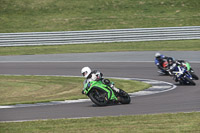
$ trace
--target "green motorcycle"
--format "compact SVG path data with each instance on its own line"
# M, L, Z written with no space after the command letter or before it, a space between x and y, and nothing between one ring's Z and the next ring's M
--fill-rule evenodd
M103 80L98 80L100 81L90 81L89 83L85 83L84 85L84 89L83 89L82 93L87 95L90 98L92 102L98 106L103 106L115 104L120 104L118 103L125 104L129 104L131 100L131 99L127 92L123 91L121 88L119 92L117 92L113 91L109 84L106 84L101 81Z
M193 79L198 80L199 79L197 75L196 75L194 71L191 67L191 65L187 62L183 60L178 60L178 62L182 64L187 70L188 71L189 71Z

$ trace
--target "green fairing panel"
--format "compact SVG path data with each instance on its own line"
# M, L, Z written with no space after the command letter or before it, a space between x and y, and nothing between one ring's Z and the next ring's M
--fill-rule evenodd
M85 84L84 87L84 91L86 95L88 94L93 87L97 87L102 89L108 93L108 96L109 100L117 100L117 98L114 93L112 89L108 86L102 83L102 81L90 81L90 82Z
M191 68L190 64L188 63L186 63L187 70L189 71Z

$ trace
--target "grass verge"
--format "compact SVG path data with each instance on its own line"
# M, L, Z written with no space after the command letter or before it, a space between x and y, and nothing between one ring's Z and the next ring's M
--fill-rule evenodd
M1 75L0 78L0 105L16 104L23 103L29 103L44 102L62 100L69 100L76 99L87 98L86 96L81 94L81 88L83 88L83 84L84 78L76 77L68 77L46 76L5 76ZM149 87L150 87L150 85L142 82L130 80L129 80L110 79L115 82L116 86L128 92L133 92L145 89Z
M159 41L139 42L134 42L114 43L110 43L90 44L83 44L63 45L43 46L30 46L10 47L1 47L0 50L0 55L26 55L45 54L52 54L71 53L77 53L106 52L130 51L199 51L200 49L200 40L180 40L178 41Z
M110 117L96 117L92 118L74 119L69 119L47 120L34 121L24 122L16 122L4 123L0 123L0 132L7 133L18 133L16 132L25 133L29 132L34 133L57 133L66 132L70 133L72 132L79 133L77 132L86 133L91 133L95 132L100 133L105 132L103 133L112 132L138 132L140 133L149 132L153 133L158 132L166 133L177 132L189 132L196 133L200 132L200 112L192 113L187 113L165 114L143 115L128 116Z
M199 12L200 2L197 0L144 0L104 0L86 0L82 1L78 0L37 0L0 0L0 32L26 32L39 31L37 32L46 31L69 31L76 30L109 29L131 28L150 27L164 27L187 26L195 26L199 25L200 20L200 16Z

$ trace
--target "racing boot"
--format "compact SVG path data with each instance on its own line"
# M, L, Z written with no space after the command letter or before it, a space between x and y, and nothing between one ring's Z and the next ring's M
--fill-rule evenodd
M120 89L116 88L113 83L112 85L111 83L110 88L111 86L112 90L118 93L120 92Z

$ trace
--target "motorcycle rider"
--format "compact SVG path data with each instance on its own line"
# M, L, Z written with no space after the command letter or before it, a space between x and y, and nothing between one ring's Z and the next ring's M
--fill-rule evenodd
M164 74L168 74L166 72L167 68L163 67L163 63L167 61L169 59L167 58L172 58L172 57L168 57L161 54L157 52L155 55L155 64L158 68L158 69L162 70L160 72Z
M104 75L100 72L96 70L93 70L93 71L88 67L83 67L81 71L82 75L87 79L84 81L84 84L89 82L91 81L95 81L102 80L102 84L103 83L110 86L113 90L113 91L117 92L121 91L119 89L114 86L114 84L111 84L109 80L108 79L104 79L103 76ZM81 92L84 93L84 91Z
M176 77L174 73L174 72L179 71L177 66L179 65L183 65L178 61L176 61L172 58L170 57L167 59L168 63L168 70L167 70L171 76L174 76L174 79L177 83L178 81L177 75Z

